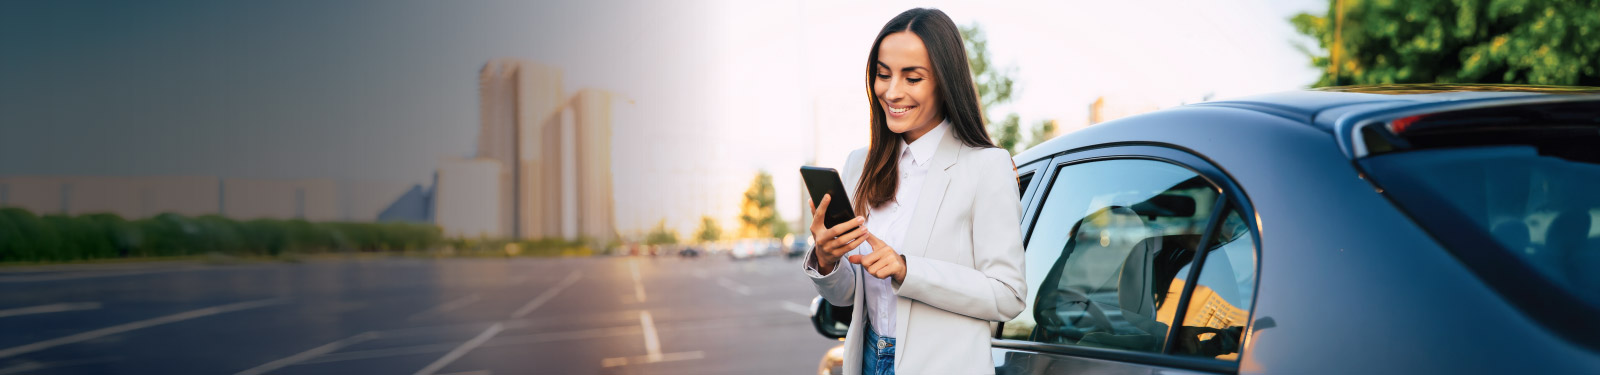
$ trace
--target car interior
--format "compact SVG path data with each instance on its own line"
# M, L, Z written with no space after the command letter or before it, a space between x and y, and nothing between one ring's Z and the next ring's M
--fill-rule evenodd
M1175 194L1158 194L1144 201L1126 206L1113 205L1101 208L1083 217L1069 231L1072 235L1044 281L1034 304L1035 325L1030 340L1035 341L1159 353L1170 327L1173 308L1163 309L1182 289L1179 272L1193 259L1200 236L1197 230L1175 230L1161 228L1204 226L1205 215L1196 216L1195 201L1191 196ZM1183 225L1172 225L1181 220Z
M1578 102L1490 108L1424 115L1382 137L1367 137L1369 141L1387 139L1393 151L1410 151L1376 158L1381 163L1391 163L1400 168L1379 170L1409 171L1412 175L1392 180L1418 180L1426 190L1443 197L1509 251L1517 254L1542 274L1593 304L1600 304L1600 274L1593 271L1600 266L1600 199L1592 190L1600 184L1600 144L1600 107L1591 102ZM1377 183L1405 189L1401 183L1391 184L1381 175L1375 175Z

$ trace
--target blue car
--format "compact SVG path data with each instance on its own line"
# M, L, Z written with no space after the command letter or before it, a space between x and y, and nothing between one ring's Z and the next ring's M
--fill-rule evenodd
M1600 373L1600 88L1481 85L1396 85L1317 89L1187 105L1100 124L1053 139L1016 156L1026 252L1027 308L1018 318L995 326L992 355L999 374L1158 373ZM833 307L817 299L812 321L825 337L842 336L850 307ZM837 373L841 349L824 356L818 373Z

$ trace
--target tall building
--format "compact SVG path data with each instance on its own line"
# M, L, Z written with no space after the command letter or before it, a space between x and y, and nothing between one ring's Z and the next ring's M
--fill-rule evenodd
M480 71L480 114L481 126L478 145L478 157L499 161L498 193L503 204L496 208L500 228L497 232L520 238L541 238L552 232L549 223L559 211L559 191L552 191L548 183L560 180L558 136L561 107L565 104L560 69L517 59L502 58L488 61Z
M569 97L562 89L562 74L559 69L519 59L502 58L488 61L480 72L481 127L477 158L497 162L498 173L490 183L498 186L494 191L497 204L487 209L494 211L497 233L514 238L588 238L604 243L616 236L611 163L612 116L614 95L602 90L582 90ZM441 198L436 212L442 220L448 201ZM440 224L448 232L455 230L441 220Z
M572 191L573 197L562 200L576 203L574 208L570 206L564 211L578 214L574 222L563 223L570 228L564 235L570 239L573 229L578 236L605 241L616 235L611 153L614 97L611 93L599 90L580 90L573 98L570 106L574 121L570 146L574 173L568 179L571 183L566 191Z

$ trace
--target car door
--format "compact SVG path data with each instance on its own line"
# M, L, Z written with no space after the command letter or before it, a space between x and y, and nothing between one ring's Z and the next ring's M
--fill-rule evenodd
M1247 199L1223 173L1200 158L1175 149L1150 146L1124 146L1070 153L1029 165L1029 183L1022 186L1025 211L1022 226L1026 243L1025 276L1029 285L1028 306L1018 318L999 325L992 347L997 374L1079 373L1236 373L1241 341L1254 297L1257 235L1243 218L1253 217Z

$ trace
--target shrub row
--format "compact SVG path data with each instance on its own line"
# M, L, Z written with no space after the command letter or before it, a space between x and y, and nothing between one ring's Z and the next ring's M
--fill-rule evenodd
M112 258L182 256L212 253L245 256L273 256L288 253L408 251L434 248L447 243L438 227L430 224L404 223L311 222L303 220L260 219L241 221L215 215L193 217L167 213L144 219L126 220L115 214L91 214L75 216L55 215L39 216L20 208L0 208L0 262L26 262L65 261Z

